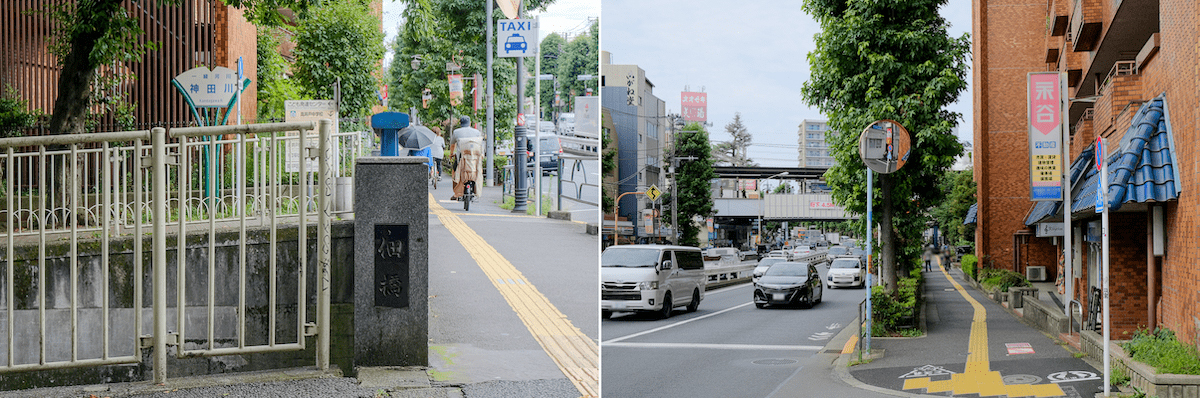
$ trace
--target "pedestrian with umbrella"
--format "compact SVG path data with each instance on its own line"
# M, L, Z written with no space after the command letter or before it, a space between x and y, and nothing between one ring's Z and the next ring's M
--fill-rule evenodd
M441 137L425 126L417 125L411 125L401 130L398 134L398 145L402 148L408 150L409 156L422 156L427 157L427 165L429 169L429 176L433 183L436 190L435 165L433 147L441 148ZM440 155L440 148L438 152Z

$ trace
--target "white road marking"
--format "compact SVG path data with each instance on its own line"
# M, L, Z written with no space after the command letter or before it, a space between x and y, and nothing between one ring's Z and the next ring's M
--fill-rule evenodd
M613 347L644 348L708 349L729 350L788 350L811 351L818 351L824 348L823 346L795 345L764 345L742 344L712 344L690 343L647 343L625 342L612 343L608 342L602 342L602 348Z
M748 302L741 305L736 306L710 314L694 318L681 321L656 328L612 339L606 341L602 341L602 345L613 343L640 336L660 331L685 324L722 314L727 312L753 304L752 302Z

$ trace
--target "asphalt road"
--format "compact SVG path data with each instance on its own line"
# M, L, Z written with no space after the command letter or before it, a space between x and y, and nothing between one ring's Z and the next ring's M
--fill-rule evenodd
M766 397L778 393L787 380L809 365L822 366L817 356L831 338L857 317L858 305L865 297L864 289L825 289L822 302L811 309L769 307L757 310L751 300L753 289L749 283L708 292L698 311L689 314L678 308L670 319L660 320L651 315L618 313L602 323L602 389L604 397L655 397L706 396ZM817 266L823 277L826 271L825 266Z

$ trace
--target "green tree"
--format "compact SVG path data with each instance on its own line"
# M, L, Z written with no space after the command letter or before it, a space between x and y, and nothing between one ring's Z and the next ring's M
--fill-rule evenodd
M594 20L588 33L575 37L564 47L564 51L558 61L557 75L561 92L562 112L573 112L575 96L584 96L590 88L595 96L598 91L599 76L598 57L598 39L599 33L598 20ZM577 78L582 75L596 76L592 79L582 80Z
M693 157L693 160L681 160L676 173L678 219L681 225L677 227L680 231L679 244L686 246L699 246L698 234L700 230L698 224L692 221L695 218L706 218L714 213L710 182L717 177L712 167L711 151L708 133L700 124L692 122L685 126L675 137L673 157ZM669 224L669 216L664 216L665 222Z
M349 1L338 3L331 2L313 10L312 15L302 19L297 29L295 75L305 95L315 98L334 98L335 85L340 78L340 108L342 113L352 116L366 115L377 101L379 81L374 74L384 54L383 36L379 20L366 5Z
M779 185L774 188L770 193L777 194L790 194L794 193L795 189L790 183L784 181Z
M449 61L461 66L460 72L465 78L477 73L486 78L487 26L486 3L473 0L399 0L405 3L404 19L396 45L392 65L389 69L392 107L404 110L416 107L418 116L423 120L442 121L465 115L471 116L473 121L483 121L486 110L473 111L469 86L464 87L465 100L456 105L451 104L445 66ZM500 140L512 137L516 114L516 96L510 88L516 83L515 59L495 57L493 62L494 96L496 128L496 139ZM543 9L554 0L526 0L525 5L527 10ZM506 18L497 6L492 17L493 21ZM427 89L431 98L426 104L421 100ZM486 92L486 81L481 81L479 87Z
M130 14L124 0L80 0L76 1L50 2L41 11L61 24L61 28L52 32L53 40L51 50L59 60L61 67L58 83L58 92L50 120L50 134L77 134L86 132L90 107L96 104L93 91L106 85L97 83L97 70L103 65L139 61L146 51L156 49L159 43L140 40L144 32L140 27L137 14ZM224 0L225 5L246 9L249 17L254 21L265 23L281 23L279 8L288 8L303 13L315 0ZM118 113L118 121L122 122L120 113L130 113L133 105L114 100L109 108ZM181 0L144 0L137 3L173 6L181 4Z
M976 185L973 179L972 169L958 171L954 170L947 171L939 180L939 186L942 191L947 193L946 198L930 211L946 239L953 244L964 242L970 242L974 240L975 224L963 225L969 207L976 203Z
M937 179L963 149L950 131L962 116L944 109L966 88L966 58L969 52L968 35L953 39L946 34L947 22L936 13L946 0L805 0L803 8L818 21L823 30L815 36L817 49L809 55L811 77L801 91L806 102L818 108L829 118L831 154L839 164L825 174L835 201L852 213L866 213L865 167L857 155L858 133L875 120L894 119L910 131L912 146L908 162L898 172L878 176L875 213L881 226L881 282L888 293L896 290L898 264L908 264L920 254L920 233L924 228L924 210L945 196L938 188Z
M610 175L615 175L617 168L616 158L617 154L617 150L611 146L613 141L611 136L613 133L610 129L602 128L603 132L602 137L602 151L601 163L602 169L601 180ZM601 198L602 209L604 214L612 214L615 210L615 199L611 194L616 191L616 187L605 184L604 193ZM603 111L605 120L611 117L607 111Z
M10 85L5 85L4 91L0 96L0 138L4 138L20 136L23 129L33 126L36 121L36 114L25 109L28 107L28 101L21 99L18 91Z
M751 144L752 136L747 130L741 119L740 112L735 112L735 116L733 120L725 126L725 131L731 135L731 141L714 143L713 146L714 157L717 164L726 164L739 167L758 165L748 157L748 146Z
M558 72L559 58L561 58L566 45L565 39L558 33L551 33L544 38L539 47L541 54L541 74L553 74L557 79L563 79L556 73ZM545 120L550 120L552 114L554 109L555 87L554 81L543 81L539 97L540 107L543 113L541 117ZM534 88L533 82L530 82L526 92L533 92ZM530 73L533 73L534 63L529 62L525 65L530 68Z
M279 40L276 33L273 29L265 27L259 27L257 38L257 98L258 102L257 115L258 120L280 119L284 117L285 100L303 99L300 92L300 87L286 75L290 65L278 50Z

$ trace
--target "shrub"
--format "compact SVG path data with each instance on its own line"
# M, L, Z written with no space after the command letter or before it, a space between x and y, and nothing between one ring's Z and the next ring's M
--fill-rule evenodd
M1156 368L1159 373L1200 375L1200 354L1195 346L1180 342L1176 338L1174 332L1165 328L1159 328L1151 332L1143 329L1136 332L1131 340L1121 345L1128 352L1132 359Z
M964 273L972 280L976 280L976 268L978 261L977 257L971 254L967 254L962 257L961 263L961 267Z
M879 286L872 287L872 312L873 316L872 335L877 336L892 336L896 335L909 336L919 335L921 331L908 330L908 327L902 328L901 326L914 326L921 306L920 297L920 292L923 281L918 268L914 273L917 277L901 278L898 282L898 287L892 296L884 292L883 287Z
M1000 269L981 269L979 272L979 281L985 287L997 287L1003 292L1007 292L1010 287L1028 286L1028 282L1022 274L1010 270Z

